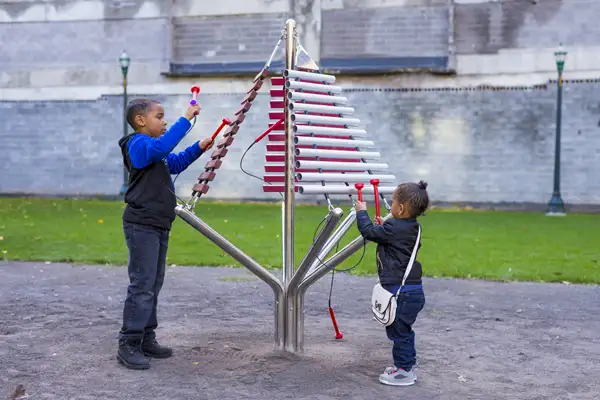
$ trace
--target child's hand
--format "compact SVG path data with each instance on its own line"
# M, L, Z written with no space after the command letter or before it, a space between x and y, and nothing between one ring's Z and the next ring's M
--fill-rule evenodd
M209 137L207 137L198 142L199 146L202 150L203 152L208 150L213 147L214 143L214 141Z
M367 207L365 202L363 202L357 201L356 204L355 209L357 212L363 210L367 210Z
M190 105L187 110L185 114L185 117L189 120L191 120L194 116L198 114L201 108L199 104L194 104L196 105Z
M374 224L377 225L383 225L384 223L384 221L382 217L378 216L377 216L375 217L374 218Z

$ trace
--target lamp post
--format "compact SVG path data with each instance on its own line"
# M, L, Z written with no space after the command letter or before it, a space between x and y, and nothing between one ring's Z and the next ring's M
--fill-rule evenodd
M556 52L554 53L558 72L557 91L556 131L555 138L554 180L554 184L552 196L548 204L547 213L546 215L553 216L565 216L565 207L560 192L560 163L561 141L562 104L563 79L562 76L567 53L563 48L561 44Z
M123 136L127 136L127 125L128 125L126 116L127 104L127 76L128 70L130 63L130 59L124 49L119 59L119 60L123 77ZM128 188L128 171L124 166L123 183L120 191L120 195L124 196Z

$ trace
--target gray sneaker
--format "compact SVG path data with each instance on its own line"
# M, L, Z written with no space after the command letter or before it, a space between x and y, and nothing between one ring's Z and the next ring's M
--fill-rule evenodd
M379 381L384 384L388 385L399 386L406 386L413 385L417 379L413 369L410 371L406 371L400 368L389 367L385 369L384 373L379 376Z

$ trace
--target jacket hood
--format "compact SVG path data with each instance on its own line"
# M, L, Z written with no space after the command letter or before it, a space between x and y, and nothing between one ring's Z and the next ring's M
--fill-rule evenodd
M137 134L138 133L134 132L122 137L118 142L119 146L123 149L126 144L131 138Z

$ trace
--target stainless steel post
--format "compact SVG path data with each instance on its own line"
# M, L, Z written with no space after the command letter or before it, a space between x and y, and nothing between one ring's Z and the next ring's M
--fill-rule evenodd
M316 237L294 275L287 286L286 297L286 336L289 340L286 344L286 349L291 352L298 352L297 341L298 335L303 336L303 332L298 332L298 321L303 310L296 308L297 289L308 269L315 259L316 259L337 225L343 215L343 211L339 208L334 208L328 215L322 229Z
M283 226L284 235L282 239L284 243L283 252L283 283L286 288L294 273L294 219L295 197L294 160L293 126L292 115L289 109L289 100L287 94L289 89L285 89L284 101L285 137L285 154L284 159L285 171L284 194L284 201L285 207L284 218L282 222ZM296 22L292 19L287 19L286 24L286 69L290 70L295 68L296 48Z
M175 209L176 214L186 222L238 261L271 287L275 296L275 339L278 349L283 350L284 346L285 320L285 307L284 288L280 281L276 277L250 257L243 252L217 232L193 213L182 205L178 205Z

